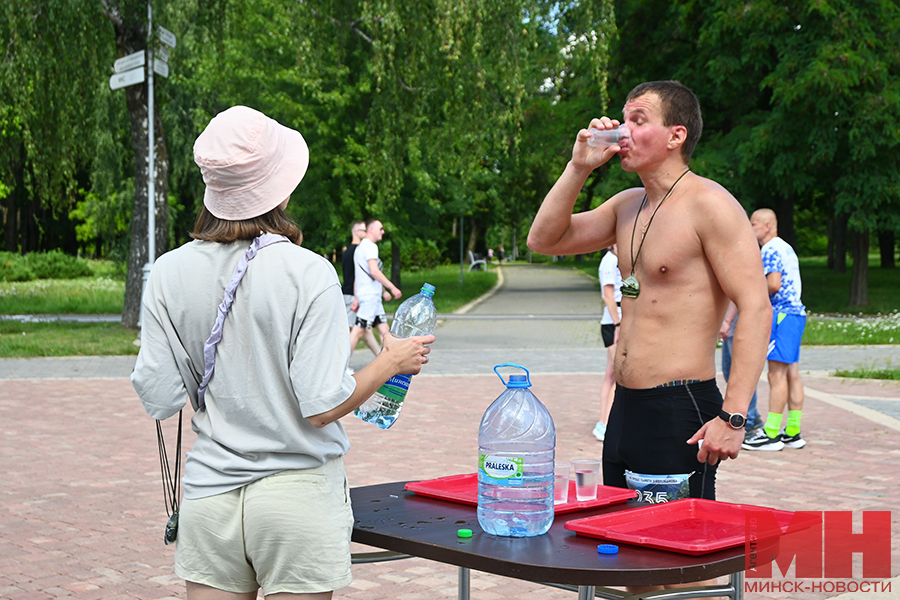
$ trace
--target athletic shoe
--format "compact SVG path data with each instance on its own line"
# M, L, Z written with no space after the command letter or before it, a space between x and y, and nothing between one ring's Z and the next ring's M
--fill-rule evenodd
M753 438L763 431L763 426L753 428L745 429L744 434L744 439L745 441Z
M742 444L742 448L746 450L773 451L779 451L784 448L784 444L781 440L780 435L775 438L771 438L765 433L764 429L760 429L751 437L745 440Z
M802 438L799 432L793 436L787 436L783 430L779 436L780 441L784 444L784 447L797 449L802 448L806 445L806 441Z
M597 440L602 442L605 438L606 426L603 422L597 422L592 432L594 436Z

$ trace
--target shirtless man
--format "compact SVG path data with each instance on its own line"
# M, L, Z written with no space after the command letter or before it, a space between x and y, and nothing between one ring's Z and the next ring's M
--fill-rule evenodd
M604 484L626 488L624 470L647 474L694 474L690 479L690 496L715 499L715 469L720 460L737 457L743 440L743 421L765 361L771 311L757 242L744 210L729 192L717 183L689 172L689 160L703 128L699 104L693 92L676 81L642 83L628 95L623 113L632 138L607 148L590 146L588 129L578 131L570 162L543 202L528 235L529 248L549 256L588 253L618 243L619 268L623 277L622 317L615 361L617 386L603 451ZM576 199L591 172L619 153L624 170L638 173L644 187L624 190L593 210L572 215ZM730 298L743 315L736 327L731 375L724 402L715 382L715 344ZM591 120L590 127L605 130L618 128L619 121L605 117Z

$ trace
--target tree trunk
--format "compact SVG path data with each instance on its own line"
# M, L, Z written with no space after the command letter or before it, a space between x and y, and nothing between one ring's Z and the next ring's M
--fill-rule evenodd
M850 307L860 307L868 304L867 289L869 235L868 231L859 232L854 230L850 233L851 241L851 250L853 262L851 277L851 282L849 304Z
M776 212L778 236L784 240L794 248L797 248L797 242L794 224L794 204L792 196L788 195L783 197L776 194L774 199L775 203L774 210L775 214Z
M479 223L473 216L470 220L471 225L468 230L468 241L466 245L466 250L469 251L475 252L475 248L478 240L479 230Z
M880 252L881 266L882 269L892 269L896 268L895 255L896 237L894 232L887 231L883 231L878 234Z
M846 215L835 215L833 214L829 221L829 249L828 266L836 273L842 273L846 272L847 239L847 225L848 219Z
M139 325L143 287L143 270L149 259L148 238L148 204L149 150L148 85L146 82L124 88L129 115L131 138L135 159L135 194L130 232L130 246L122 322L123 326L136 329ZM154 201L155 223L154 239L155 243L155 258L166 251L168 243L167 207L169 163L164 131L156 104L154 114L155 170L155 196ZM111 2L106 2L107 14L114 25L118 55L124 56L146 48L146 13L144 8L129 4L134 10L122 10ZM148 63L144 68L149 70L153 67Z

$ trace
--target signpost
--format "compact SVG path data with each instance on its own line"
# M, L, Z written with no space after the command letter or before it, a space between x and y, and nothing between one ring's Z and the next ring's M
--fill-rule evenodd
M114 63L115 74L111 77L109 84L111 89L118 89L147 81L148 137L148 177L147 192L148 214L148 260L143 269L143 285L145 290L152 265L155 261L155 175L154 86L154 73L166 78L169 74L169 51L163 46L159 46L156 51L158 56L154 59L154 51L150 41L150 36L153 31L151 0L147 0L148 37L147 44L147 51L141 50L118 59ZM158 26L157 31L159 41L172 49L176 47L176 36L164 27Z
M131 70L137 67L145 65L145 52L141 50L116 60L114 66L115 73L122 73L126 71Z
M145 80L145 70L142 65L141 67L120 73L114 74L110 79L109 85L112 90L123 88L134 84L141 83Z

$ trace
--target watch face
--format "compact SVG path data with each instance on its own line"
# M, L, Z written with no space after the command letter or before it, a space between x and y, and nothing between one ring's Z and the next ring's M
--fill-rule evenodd
M736 413L731 415L730 414L729 422L732 427L736 429L742 428L746 421L745 417L740 414Z

